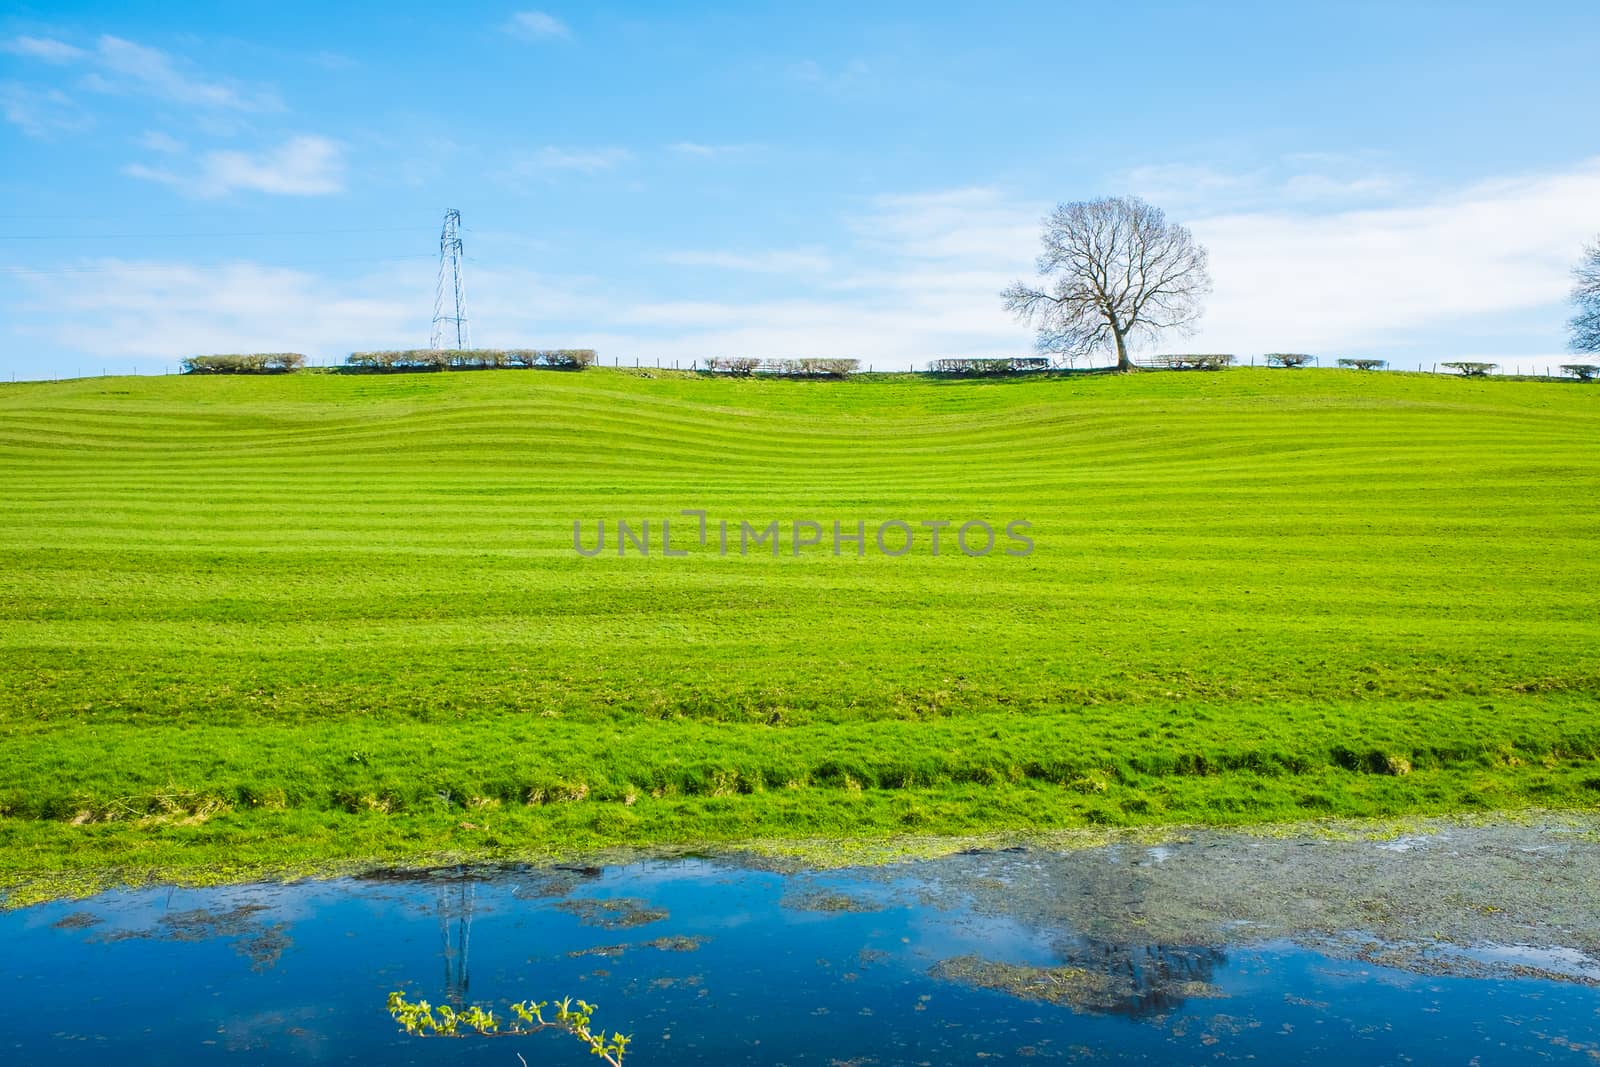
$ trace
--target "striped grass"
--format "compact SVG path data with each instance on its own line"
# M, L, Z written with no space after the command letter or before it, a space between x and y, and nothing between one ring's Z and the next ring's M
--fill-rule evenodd
M1600 804L1600 393L1581 383L1446 380L1422 375L1268 371L961 381L884 374L843 382L798 382L594 369L576 374L499 372L84 380L0 385L0 878L107 865L193 870L423 854L509 855L616 844L1186 822L1221 823ZM1026 559L916 550L903 558L805 553L582 558L572 550L572 521L674 519L675 542L693 528L682 507L734 521L843 523L1029 520L1037 549Z

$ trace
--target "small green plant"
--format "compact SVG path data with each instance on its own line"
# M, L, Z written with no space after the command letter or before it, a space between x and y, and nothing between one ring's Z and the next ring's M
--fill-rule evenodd
M510 1004L508 1010L512 1018L503 1030L501 1018L475 1004L459 1011L447 1005L432 1006L427 1000L408 1001L399 990L388 995L387 1010L408 1034L421 1037L465 1037L471 1034L488 1037L522 1035L553 1029L569 1033L588 1046L590 1052L614 1067L620 1067L631 1038L615 1031L608 1038L603 1030L597 1033L591 1027L595 1005L568 997L555 1004L555 1015L547 1020L543 1013L550 1002L523 1001Z

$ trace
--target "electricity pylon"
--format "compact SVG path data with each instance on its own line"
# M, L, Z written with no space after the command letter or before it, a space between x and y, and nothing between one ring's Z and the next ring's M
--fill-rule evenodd
M465 302L460 210L451 209L446 212L440 239L440 259L430 345L434 351L449 346L459 350L470 348L471 342ZM447 292L451 294L454 314L446 314Z

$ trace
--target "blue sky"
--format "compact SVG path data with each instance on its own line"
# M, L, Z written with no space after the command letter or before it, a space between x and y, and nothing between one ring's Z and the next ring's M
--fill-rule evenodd
M606 362L732 355L853 355L883 370L946 356L1025 353L1032 335L1002 312L998 289L1031 271L1040 218L1054 202L1131 192L1162 206L1210 248L1216 288L1197 336L1161 342L1159 350L1375 355L1408 366L1459 357L1538 367L1563 358L1570 268L1600 228L1600 4L1572 3L1081 4L544 5L12 4L0 19L0 310L0 374L27 378L164 368L197 351L297 350L330 362L357 348L427 345L440 219L448 206L463 211L472 338L484 346L593 346Z

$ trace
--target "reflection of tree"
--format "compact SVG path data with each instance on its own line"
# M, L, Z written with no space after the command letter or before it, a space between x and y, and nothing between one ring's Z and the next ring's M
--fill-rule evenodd
M1160 915L1160 900L1152 901L1151 867L1131 860L1126 850L1115 847L1090 853L1030 855L1022 862L996 853L978 857L972 869L944 878L944 889L960 891L968 906L979 913L1003 916L1043 934L1054 944L1058 963L1048 966L1007 964L970 955L942 961L933 971L939 977L1092 1012L1137 1018L1168 1013L1192 997L1217 995L1211 983L1227 954L1209 944L1152 940L1146 920L1152 910Z
M1066 955L1063 964L1045 967L997 962L970 955L943 960L933 968L934 977L1068 1007L1079 1011L1141 1018L1171 1012L1192 997L1217 995L1209 980L1226 958L1221 950L1205 946L1137 945L1087 941Z
M1063 954L1063 965L1106 976L1106 996L1092 1010L1135 1017L1163 1014L1181 1006L1188 997L1209 992L1214 974L1226 961L1226 953L1212 946L1114 943L1090 939Z
M1066 867L1055 872L1066 877L1046 899L1053 913L1046 922L1060 931L1056 947L1062 966L1103 976L1105 987L1090 1010L1136 1017L1165 1013L1182 1004L1185 999L1208 990L1214 974L1227 958L1220 949L1203 944L1162 942L1141 934L1149 911L1161 905L1151 900L1153 883L1151 866L1137 861L1138 852L1114 847L1092 856L1062 857Z

